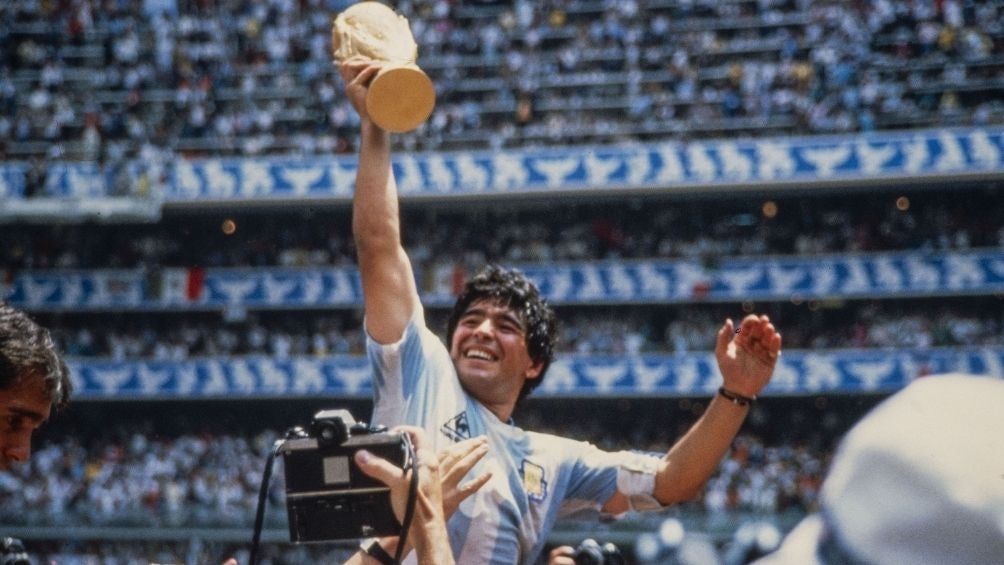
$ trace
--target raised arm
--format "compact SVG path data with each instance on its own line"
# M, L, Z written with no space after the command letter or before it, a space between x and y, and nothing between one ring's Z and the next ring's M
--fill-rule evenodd
M365 98L369 83L380 69L380 64L361 58L352 58L341 65L339 70L346 84L346 92L361 119L361 138L356 183L353 201L353 229L363 289L367 333L379 343L392 343L399 340L408 321L418 306L419 300L411 263L401 243L397 190L391 166L389 134L371 121L366 111Z
M669 504L691 499L698 495L706 482L716 469L742 424L750 408L716 394L701 418L668 452L656 480L655 496L662 504ZM734 332L732 319L727 320L718 333L715 353L725 390L749 398L755 397L772 377L781 346L781 337L767 316L748 315L742 322L738 332Z
M675 443L663 459L656 474L654 496L664 506L695 498L719 464L749 412L749 407L717 393L701 417L682 438ZM750 315L743 319L739 330L735 330L731 319L727 320L718 332L715 352L724 387L730 396L754 398L771 379L781 348L781 336L767 317ZM617 493L605 504L604 509L612 514L628 510L627 498Z

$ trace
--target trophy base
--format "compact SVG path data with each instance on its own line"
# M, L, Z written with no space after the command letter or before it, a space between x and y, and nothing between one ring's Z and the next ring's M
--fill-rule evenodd
M387 131L394 133L401 133L413 130L426 121L430 115L435 105L435 91L432 83L428 76L416 66L393 66L382 69L370 83L366 99L366 108L369 115L376 125Z

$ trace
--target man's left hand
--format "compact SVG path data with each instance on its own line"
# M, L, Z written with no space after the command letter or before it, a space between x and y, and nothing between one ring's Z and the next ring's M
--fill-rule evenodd
M755 397L771 378L781 349L781 336L766 315L757 316L750 314L743 319L739 328L734 328L733 321L729 318L718 332L715 353L719 369L723 377L723 386L730 391L749 397Z

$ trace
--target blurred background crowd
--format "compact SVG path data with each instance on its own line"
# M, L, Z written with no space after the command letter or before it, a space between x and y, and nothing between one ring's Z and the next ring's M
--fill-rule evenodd
M238 321L223 319L218 313L165 316L161 314L131 315L43 314L38 317L56 328L56 340L67 354L76 357L100 357L117 361L138 360L181 361L194 358L254 355L283 359L299 356L362 355L365 351L361 317L355 312L337 313L306 312L293 317L287 313L255 312ZM785 346L791 349L900 348L925 349L931 347L1004 345L1004 317L999 308L992 311L973 301L928 299L891 303L879 301L814 301L797 304L756 304L756 312L765 312L784 327ZM588 309L557 308L561 321L557 351L563 358L574 355L626 355L707 352L713 349L716 334L726 317L737 319L746 312L732 306L661 307L645 305ZM446 313L432 312L428 318L437 334L445 337ZM755 305L747 304L745 309L752 311Z
M1004 200L994 186L981 185L949 192L912 190L878 193L857 192L826 196L749 197L674 201L645 198L564 202L557 209L546 202L469 204L452 208L424 206L402 209L405 243L416 266L431 273L444 266L462 265L474 269L490 260L507 264L658 258L698 259L713 262L723 257L895 251L963 250L1004 246ZM0 225L0 261L8 270L66 268L250 267L354 266L350 210L312 206L293 210L239 210L209 214L169 212L156 224ZM231 219L230 229L222 229L223 218Z

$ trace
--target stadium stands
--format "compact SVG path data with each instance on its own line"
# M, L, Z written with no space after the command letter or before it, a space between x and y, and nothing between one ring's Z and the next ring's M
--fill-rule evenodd
M486 261L514 263L616 259L709 258L729 256L798 255L906 250L960 250L999 246L1004 240L1004 217L991 212L1004 206L998 189L982 187L963 189L866 193L737 198L685 201L633 196L611 208L609 200L566 203L556 211L540 202L520 203L405 208L406 243L420 265L432 269L445 262L478 265ZM274 211L264 214L251 210L214 210L206 215L170 211L156 224L0 225L0 235L7 244L0 251L0 261L7 269L204 267L353 265L354 256L348 210L343 207L314 207ZM223 231L226 219L233 221L233 232ZM488 234L481 228L487 224L500 226ZM132 235L126 239L120 235L125 228Z
M812 507L835 441L865 409L914 378L953 369L1004 377L1004 204L1004 6L997 2L824 2L805 0L577 0L456 2L404 0L393 5L408 17L440 98L428 124L395 140L406 238L433 321L443 319L457 282L487 260L519 265L538 281L564 323L560 363L517 419L527 428L571 434L610 449L642 445L658 450L684 430L716 385L707 354L720 321L752 311L769 313L784 335L785 349L778 375L700 500L673 513L722 544L745 520L765 518L785 529ZM51 327L70 357L79 396L72 407L44 430L31 465L0 473L0 529L27 539L34 554L63 562L215 562L246 545L255 492L269 439L322 406L349 405L366 417L368 389L349 211L358 126L329 59L330 18L347 0L75 0L2 3L0 16L0 294ZM268 551L276 563L336 562L347 549L284 546L280 496L273 497ZM642 517L619 526L592 526L598 536L626 543L658 524ZM577 543L585 531L563 524L554 539Z
M440 150L651 140L841 132L1002 123L1004 117L1000 76L1004 70L1004 8L995 3L909 3L885 1L851 4L783 0L711 2L577 0L503 3L398 2L396 7L411 20L422 64L437 85L440 104L426 128L398 139L402 148ZM2 151L11 159L62 158L99 160L108 163L164 149L182 155L324 154L351 151L356 141L354 114L339 93L329 54L330 13L347 2L160 2L87 2L19 3L0 8L6 39L0 62L0 89L6 109L0 122L0 138L11 140Z

